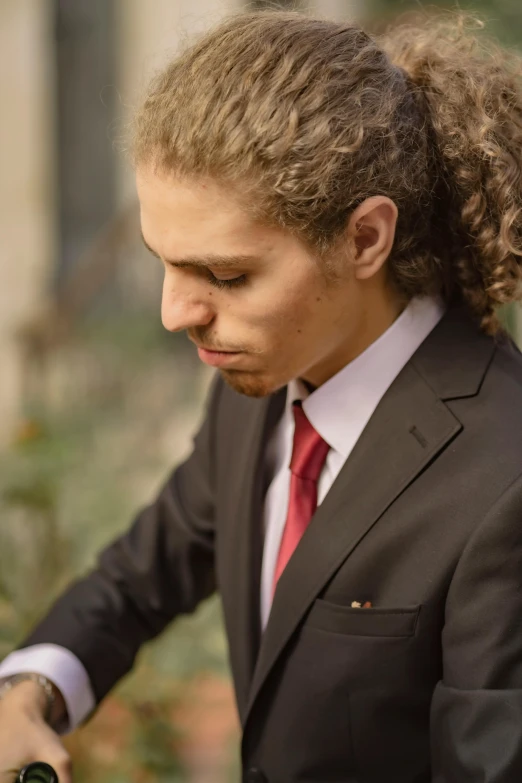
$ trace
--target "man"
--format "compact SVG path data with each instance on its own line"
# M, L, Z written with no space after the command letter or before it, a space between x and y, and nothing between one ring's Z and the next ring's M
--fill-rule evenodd
M396 33L380 45L356 27L281 12L232 16L172 64L154 83L135 124L134 149L144 242L166 267L161 318L170 331L186 330L202 360L218 368L191 457L172 474L158 498L138 515L131 529L101 554L98 568L69 589L0 670L8 685L0 702L0 762L4 770L39 757L58 767L61 781L71 781L70 766L56 735L81 723L133 663L140 645L217 589L222 597L236 697L243 730L243 780L252 782L513 783L522 773L522 636L518 630L522 600L522 356L495 321L495 305L517 297L520 278L520 164L510 153L522 125L508 68L474 59L467 37L456 41L454 21Z

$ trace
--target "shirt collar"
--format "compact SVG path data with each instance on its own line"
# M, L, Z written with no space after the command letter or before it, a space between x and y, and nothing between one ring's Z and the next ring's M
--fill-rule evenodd
M291 380L288 385L285 415L292 417L291 407L294 400L303 400L303 409L312 425L330 447L346 458L363 430L381 399L395 378L443 316L446 308L441 299L426 297L412 299L402 313L386 331L362 353L326 382L311 393L300 379Z

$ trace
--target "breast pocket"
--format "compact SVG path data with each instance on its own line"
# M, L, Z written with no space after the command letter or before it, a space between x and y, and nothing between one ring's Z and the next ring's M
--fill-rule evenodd
M354 608L332 603L322 599L317 599L308 615L305 623L306 627L333 633L372 637L409 637L414 635L420 609L420 605L398 608Z

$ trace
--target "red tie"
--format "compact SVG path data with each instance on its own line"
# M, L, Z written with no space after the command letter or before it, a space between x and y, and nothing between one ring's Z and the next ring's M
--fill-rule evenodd
M275 570L272 591L273 595L278 580L305 530L317 506L317 482L330 447L312 426L302 409L301 401L296 401L292 404L295 423L293 450L290 464L291 476L288 512Z

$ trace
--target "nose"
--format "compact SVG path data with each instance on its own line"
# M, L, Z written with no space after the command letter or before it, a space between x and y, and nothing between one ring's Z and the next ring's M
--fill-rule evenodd
M211 306L197 297L184 287L178 289L172 286L172 282L165 278L162 297L161 312L162 323L165 329L171 332L181 331L191 327L208 325L214 317L214 312Z

